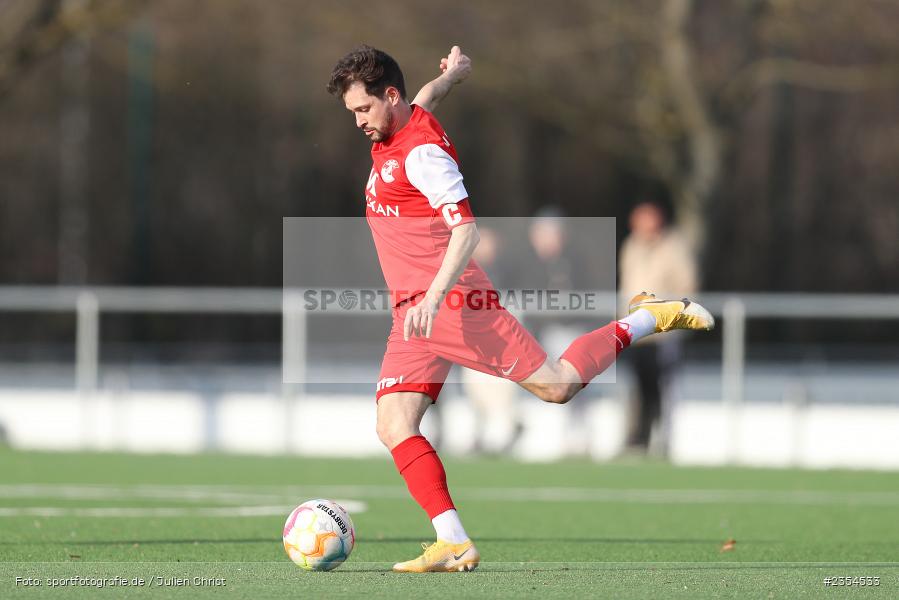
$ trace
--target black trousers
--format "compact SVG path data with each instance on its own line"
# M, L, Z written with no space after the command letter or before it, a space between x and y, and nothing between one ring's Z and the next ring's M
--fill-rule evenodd
M638 398L636 418L627 444L632 446L648 446L653 425L659 421L662 413L662 404L667 380L674 365L671 349L662 347L658 342L632 345L627 351L628 358L633 367L637 383L636 390Z

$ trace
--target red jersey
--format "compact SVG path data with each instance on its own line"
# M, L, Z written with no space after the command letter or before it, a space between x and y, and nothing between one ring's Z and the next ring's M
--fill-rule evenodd
M413 112L408 123L385 141L372 144L373 165L365 190L366 214L387 286L395 304L427 290L441 266L449 241L452 228L473 220L455 149L445 132L433 115L418 106L413 105ZM472 259L454 287L463 291L493 289L488 277Z

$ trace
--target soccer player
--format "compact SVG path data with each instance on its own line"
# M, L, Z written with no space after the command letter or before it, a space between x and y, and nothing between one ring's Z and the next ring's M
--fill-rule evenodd
M332 72L327 91L341 99L370 143L373 165L365 187L366 216L393 303L393 320L376 388L378 436L390 452L412 496L431 518L438 539L417 558L393 566L398 572L469 571L477 567L481 558L465 530L450 494L443 465L432 446L418 428L428 407L436 401L452 363L514 381L547 403L565 403L616 360L617 354L643 336L675 329L712 329L715 321L705 308L686 300L657 300L652 294L641 294L632 299L627 316L576 338L559 359L550 358L526 329L505 309L490 300L495 291L488 277L470 257L479 239L455 148L444 129L429 111L471 70L469 61L456 46L440 64L444 74L424 88L412 103L407 102L403 75L395 59L377 49L361 45L339 60ZM449 302L453 299L476 297L488 302Z

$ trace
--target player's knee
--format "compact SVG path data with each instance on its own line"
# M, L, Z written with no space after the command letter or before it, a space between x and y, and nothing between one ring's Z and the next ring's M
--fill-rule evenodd
M392 446L391 443L393 440L393 435L391 427L386 423L379 420L376 425L376 432L379 439L389 450Z
M395 423L388 421L383 421L379 420L376 425L376 432L380 441L389 449L393 448L401 442L415 434L410 432L409 427L404 424Z

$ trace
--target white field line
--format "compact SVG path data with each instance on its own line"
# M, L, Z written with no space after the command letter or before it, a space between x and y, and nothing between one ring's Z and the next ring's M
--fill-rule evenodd
M733 490L693 489L671 490L633 489L531 488L484 489L474 490L468 497L463 490L460 496L483 500L505 500L557 502L562 501L585 502L618 502L652 504L740 504L801 505L876 505L899 506L899 492L856 492Z
M212 507L193 507L185 508L163 507L99 507L95 508L25 507L0 507L0 517L18 517L25 516L48 517L124 517L128 518L145 517L155 518L192 517L238 517L287 516L295 507L291 505L252 505L254 506ZM367 511L367 506L364 502L349 500L340 500L339 503L351 513L357 514Z
M96 484L73 485L65 484L16 484L4 485L0 484L0 498L60 498L80 500L136 499L143 500L176 500L184 502L219 502L227 504L240 503L250 503L264 501L279 501L285 499L285 494L262 493L219 486L159 485L135 485L131 486Z
M730 504L899 506L899 492L746 490L684 489L675 490L544 487L469 487L453 486L452 495L460 499L485 501L552 502L589 502L659 504ZM408 491L402 486L360 485L252 486L137 485L0 484L0 498L58 498L92 500L166 500L186 502L209 502L225 504L296 504L313 497L384 499L408 498Z

